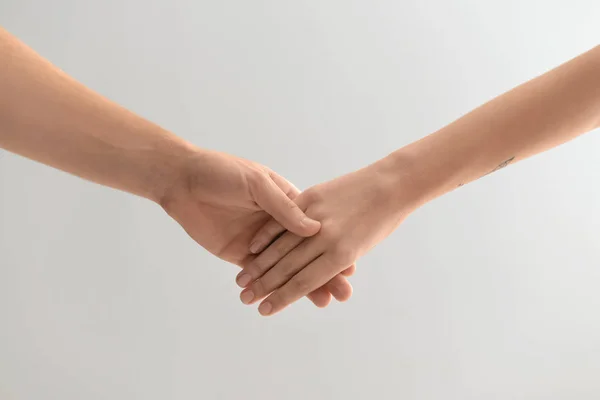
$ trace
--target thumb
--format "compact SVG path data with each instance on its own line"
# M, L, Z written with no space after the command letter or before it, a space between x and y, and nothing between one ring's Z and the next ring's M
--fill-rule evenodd
M316 234L320 229L320 222L314 220L308 217L288 195L271 179L267 177L254 194L256 203L286 229L291 232L299 236L306 237Z

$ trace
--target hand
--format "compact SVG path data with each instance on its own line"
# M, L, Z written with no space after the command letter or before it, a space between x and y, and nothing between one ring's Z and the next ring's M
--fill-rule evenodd
M262 165L226 154L209 151L199 150L183 160L181 170L172 186L165 194L160 203L167 213L178 222L195 241L213 254L222 259L243 267L252 261L256 256L250 252L250 242L257 230L272 217L283 225L287 229L302 237L313 235L319 231L320 223L307 217L292 200L299 192L292 184ZM311 301L320 308L328 305L333 296L342 302L351 296L352 288L343 275L338 275L308 295ZM353 272L353 268L345 273Z
M291 232L284 233L245 267L239 276L248 276L249 285L240 284L245 288L240 296L243 303L250 304L268 296L259 307L261 315L272 315L298 299L329 281L386 237L402 222L408 213L408 202L403 200L408 193L401 196L395 195L398 187L402 187L394 172L382 161L361 170L313 187L299 195L294 201L311 217L321 221L321 230L314 236L305 239ZM258 250L268 244L284 230L276 221L270 220L256 235L255 242L259 243Z

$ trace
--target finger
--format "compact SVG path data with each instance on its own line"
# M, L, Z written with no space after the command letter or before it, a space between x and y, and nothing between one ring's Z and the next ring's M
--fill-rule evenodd
M326 287L323 286L308 294L307 296L316 307L322 308L327 307L330 303L332 299L332 295Z
M349 277L353 275L355 273L356 269L356 264L352 264L350 267L341 272L341 274L347 277Z
M286 179L274 172L269 170L269 175L274 182L290 199L294 199L301 193L299 189L294 185Z
M331 303L332 295L329 289L323 286L310 293L306 296L314 305L320 308L323 308L329 305L330 301Z
M322 286L331 279L345 267L330 260L327 254L323 254L294 276L280 288L272 292L260 305L258 309L261 315L266 316L275 314L317 288Z
M250 253L257 254L264 250L276 237L286 230L280 223L273 219L271 219L257 232L251 242L250 249Z
M266 247L279 235L286 230L280 223L273 219L271 219L257 232L251 242L250 249L251 253L256 254L260 253ZM291 199L296 199L301 191L290 182L273 171L269 171L269 175L277 186ZM302 205L296 203L302 210Z
M264 179L262 183L253 188L253 193L254 199L258 205L268 213L286 229L300 236L307 237L316 234L320 228L320 223L306 216L296 203L287 196L271 178Z
M320 288L326 288L333 296L337 301L342 302L349 300L352 295L353 290L352 286L344 276L340 273L331 279L326 285Z
M308 239L301 243L261 277L250 284L246 289L241 292L240 297L241 301L245 304L251 304L263 298L273 291L282 286L298 272L322 254L322 250L318 241ZM305 293L305 295L322 286L322 284Z
M305 238L296 235L290 232L286 232L253 260L239 273L236 279L237 284L241 287L246 287L252 282L259 278L290 252L300 244Z

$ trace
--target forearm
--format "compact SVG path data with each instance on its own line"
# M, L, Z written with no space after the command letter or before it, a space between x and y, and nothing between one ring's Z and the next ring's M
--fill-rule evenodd
M600 45L586 53L494 99L440 130L393 153L381 162L394 167L396 174L402 174L402 182L410 185L417 196L410 199L415 207L498 169L559 145L600 126Z
M246 266L240 277L246 277L246 288L242 291L241 300L247 304L266 297L258 308L262 315L272 315L309 292L321 286L371 249L398 227L409 213L430 200L502 167L558 145L599 126L600 120L600 47L591 51L489 102L435 133L403 148L373 164L354 172L310 188L295 199L309 215L323 222L319 234L309 239L300 239L287 233L279 236L278 223L271 221L257 232L253 242L268 247Z
M159 201L170 182L177 178L178 162L192 151L192 146L161 128L113 103L80 84L53 66L15 38L0 28L0 147L95 182Z

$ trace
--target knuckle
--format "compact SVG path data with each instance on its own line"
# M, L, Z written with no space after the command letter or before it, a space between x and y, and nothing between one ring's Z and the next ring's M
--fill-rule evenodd
M331 243L335 243L339 241L339 240L342 235L340 229L330 223L324 227L322 228L322 232L323 238L327 241Z
M302 198L302 201L307 204L314 203L318 202L322 200L322 196L320 192L314 188L310 188L306 190L301 194Z
M335 244L332 249L331 253L331 257L334 262L338 264L346 266L354 262L357 253L355 247L348 243L343 241L340 241Z
M281 243L277 245L274 250L278 259L280 259L284 257L288 252L288 246L285 244L287 243Z
M281 263L280 268L282 272L282 274L286 281L290 280L294 275L294 274L298 272L298 266L290 262L286 262L288 263Z
M298 207L296 203L291 199L290 198L286 198L286 205L290 210L294 210L298 209Z
M309 293L310 289L310 285L308 281L304 278L295 278L297 279L292 279L289 283L291 292L293 293L297 293L299 295L305 295Z
M248 272L253 279L257 279L264 273L266 268L265 263L259 260L253 263L251 268L248 268Z
M261 278L255 280L251 287L251 289L255 296L255 298L260 298L264 296L265 295L264 284Z
M278 289L284 285L289 280L289 276L286 274L284 269L279 266L277 266L270 269L268 273L262 278L262 289L265 294L272 292Z
M262 275L265 269L265 262L260 258L262 257L258 257L252 261L246 266L245 271L254 279L256 279Z
M259 274L259 270L258 265L253 260L253 262L247 265L243 270L244 273L248 275L253 279L256 279Z
M246 172L246 178L250 185L254 185L257 187L268 185L269 181L269 177L265 172L259 169L253 168L249 168Z
M263 275L268 269L268 266L266 261L259 258L257 258L245 269L247 269L249 274L253 279L257 279Z

